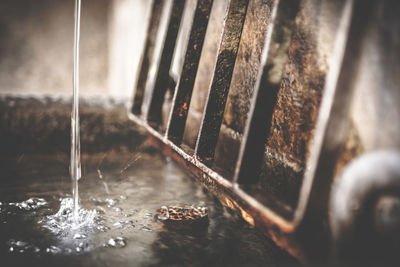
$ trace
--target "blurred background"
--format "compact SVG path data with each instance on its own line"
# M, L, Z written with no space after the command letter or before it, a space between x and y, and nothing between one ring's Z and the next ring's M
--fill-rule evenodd
M41 95L64 96L72 96L72 90L74 1L56 0L1 0L0 5L0 94L26 95L33 96ZM131 98L135 77L143 47L144 39L151 2L147 0L84 0L82 4L80 59L80 88L81 96L100 96L126 100Z

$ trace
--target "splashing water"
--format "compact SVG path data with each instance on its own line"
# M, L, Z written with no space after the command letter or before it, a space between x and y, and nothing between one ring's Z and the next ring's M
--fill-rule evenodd
M78 182L81 177L80 145L79 118L79 51L80 29L81 0L75 0L75 14L74 41L74 57L73 80L73 100L71 118L71 149L70 170L73 186L73 218L75 222L79 224L78 222L79 218L79 199Z
M47 216L44 222L45 224L42 226L48 229L52 232L57 235L73 235L73 239L79 239L78 234L81 238L84 235L75 232L76 229L90 231L90 229L94 229L96 225L95 219L97 214L96 210L87 210L79 208L76 215L75 212L75 207L72 198L63 198L61 202L60 208L56 214Z

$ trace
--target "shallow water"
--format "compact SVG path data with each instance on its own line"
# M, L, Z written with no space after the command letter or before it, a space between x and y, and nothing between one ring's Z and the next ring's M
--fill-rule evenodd
M134 154L111 151L104 154L82 155L82 175L84 179L80 180L80 190L82 218L91 221L84 223L84 227L75 227L68 222L71 209L71 182L68 172L68 154L44 155L22 155L7 163L0 181L0 254L4 265L57 266L199 266L207 265L214 266L269 266L296 265L294 260L257 231L231 215L213 197L209 195L170 160L164 158L155 152ZM172 228L155 219L156 210L162 206L185 205L206 206L209 211L209 224L199 228Z

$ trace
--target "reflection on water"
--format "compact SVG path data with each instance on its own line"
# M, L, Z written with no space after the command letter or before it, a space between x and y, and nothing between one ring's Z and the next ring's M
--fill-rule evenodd
M294 265L295 261L277 247L269 240L243 222L234 218L212 197L207 194L171 161L155 153L140 153L134 154L111 151L104 155L84 155L82 159L82 179L80 185L81 206L79 225L74 225L71 219L72 203L70 193L70 179L68 173L68 155L25 155L22 160L17 158L7 163L7 172L3 173L0 186L0 256L10 265L70 266L74 264L81 266L197 266L209 265L254 266ZM208 207L209 220L206 225L193 227L173 227L156 220L156 210L163 206L190 205Z

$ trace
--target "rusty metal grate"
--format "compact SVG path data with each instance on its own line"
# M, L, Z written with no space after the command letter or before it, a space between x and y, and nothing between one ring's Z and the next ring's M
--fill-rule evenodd
M333 179L347 158L356 156L356 151L351 155L344 154L342 146L348 139L348 115L354 88L353 76L357 73L362 56L357 48L366 46L369 34L365 30L371 23L370 19L376 4L370 1L366 5L363 1L237 0L222 1L202 0L185 1L175 0L154 0L148 25L146 41L134 95L130 118L147 129L153 144L185 166L208 188L220 197L223 203L239 213L246 221L261 228L275 241L300 259L311 258L324 258L329 252L329 231L326 225L329 193ZM326 38L323 31L335 36L321 45L320 38ZM215 42L215 28L220 24L219 36ZM208 89L202 94L196 91L199 87ZM318 236L306 234L315 231L322 232ZM325 24L319 22L327 17Z

